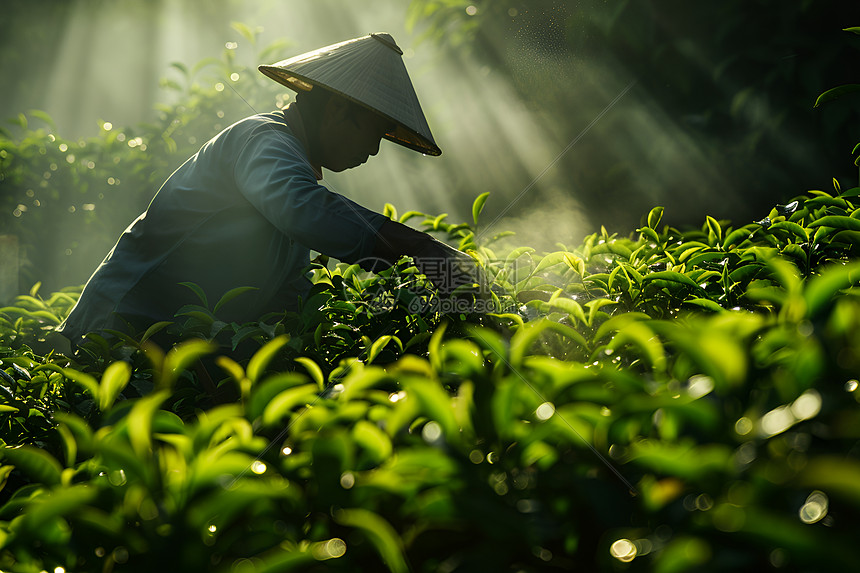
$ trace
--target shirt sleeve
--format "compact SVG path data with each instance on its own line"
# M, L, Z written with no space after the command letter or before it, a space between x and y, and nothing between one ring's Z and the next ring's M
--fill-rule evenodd
M239 153L234 169L234 177L240 193L269 221L285 235L310 248L348 263L353 263L371 255L376 238L376 232L386 220L385 216L370 210L319 184L298 140L272 125L255 131Z

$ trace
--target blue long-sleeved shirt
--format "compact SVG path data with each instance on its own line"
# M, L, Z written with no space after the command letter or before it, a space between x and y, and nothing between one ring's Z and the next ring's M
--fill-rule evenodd
M371 255L376 234L385 217L321 186L299 138L291 131L282 111L252 116L233 124L211 139L168 178L143 214L130 225L88 281L79 300L60 330L72 341L87 333L117 326L116 313L142 328L161 320L172 320L181 305L198 302L191 290L177 283L190 281L202 287L210 301L216 301L228 290L243 285L259 289L239 296L219 310L219 318L240 322L252 321L267 312L295 308L298 299L311 285L302 272L307 266L311 249L350 263Z

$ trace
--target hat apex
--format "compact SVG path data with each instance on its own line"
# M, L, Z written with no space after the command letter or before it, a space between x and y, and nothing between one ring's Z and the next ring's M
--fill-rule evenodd
M378 32L361 37L334 44L269 65L261 65L258 69L268 77L295 91L306 91L316 87L324 88L366 107L389 120L396 126L384 135L386 139L422 153L436 156L441 155L441 150L435 142L402 59L402 52L390 34Z

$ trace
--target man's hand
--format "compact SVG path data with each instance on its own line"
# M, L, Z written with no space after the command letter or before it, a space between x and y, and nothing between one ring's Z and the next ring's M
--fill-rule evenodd
M386 221L378 231L376 244L372 255L376 261L363 261L359 264L366 270L378 269L374 262L381 266L391 266L403 255L411 256L417 267L438 289L441 295L448 296L458 288L467 285L478 285L480 292L485 292L486 282L475 262L469 255L453 248L425 233L393 221Z

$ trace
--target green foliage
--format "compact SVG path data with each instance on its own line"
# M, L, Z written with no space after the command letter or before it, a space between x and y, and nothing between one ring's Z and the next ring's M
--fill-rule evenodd
M849 569L853 564L853 527L860 511L856 373L860 367L860 265L857 261L860 188L830 193L815 191L772 209L764 219L738 227L709 216L699 228L681 232L662 223L663 207L654 208L628 237L602 231L586 237L580 245L542 253L525 246L501 247L506 237L484 238L476 231L486 196L476 198L472 224L450 224L445 217L412 212L402 215L470 253L483 269L492 287L489 312L441 312L438 296L407 258L377 276L322 258L312 264L314 287L301 309L243 325L218 322L218 311L200 291L200 306L178 310L175 322L108 340L94 336L77 356L49 351L51 330L68 309L74 291L42 300L35 292L0 311L2 457L0 466L0 568L24 571L150 571L156 568L225 571L499 571L590 570L729 571L761 569L774 564L811 571ZM154 341L180 340L166 352Z

